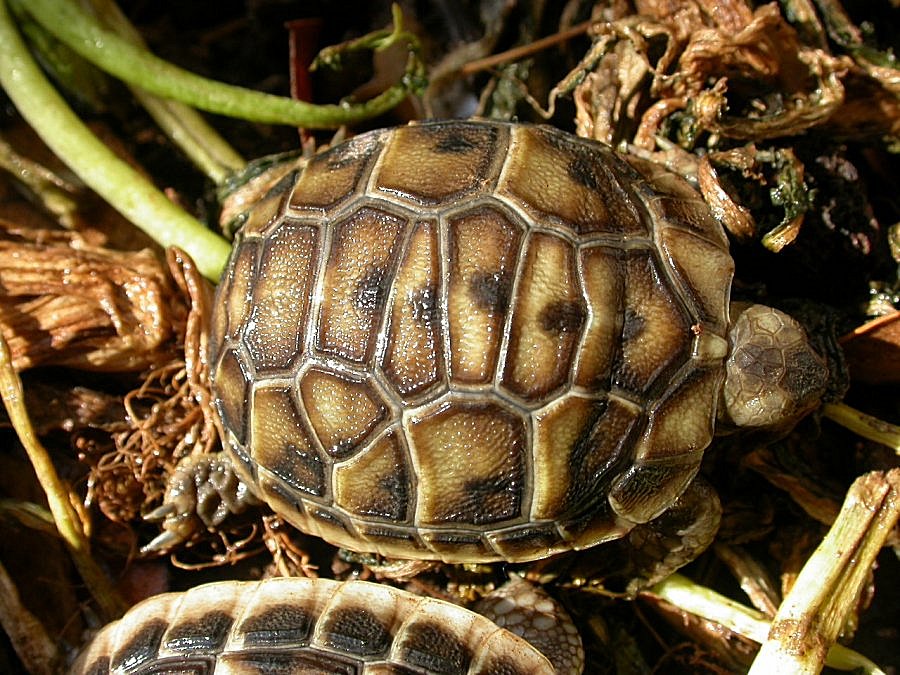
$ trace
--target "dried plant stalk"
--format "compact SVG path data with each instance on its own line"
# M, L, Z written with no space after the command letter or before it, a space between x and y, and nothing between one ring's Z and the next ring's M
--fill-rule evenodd
M60 660L59 650L38 619L22 604L17 587L0 562L0 622L18 656L33 675L51 675L57 671Z
M803 568L790 593L785 597L750 673L755 674L778 672L803 673L816 673L820 671L830 647L834 644L849 614L855 606L875 559L900 516L900 469L894 469L886 473L872 472L857 479L851 487L837 520L822 543Z
M173 356L173 336L183 319L185 308L175 292L164 266L151 251L121 252L87 244L79 235L39 230L18 230L6 223L0 223L6 235L0 242L0 329L9 344L14 366L19 371L36 366L58 365L105 372L139 371L164 362Z
M192 453L212 453L219 447L219 436L212 408L207 378L206 346L212 290L188 255L177 249L170 249L168 256L169 267L178 289L171 292L185 308L185 315L179 322L173 348L179 354L146 374L141 385L124 397L128 429L114 436L115 449L92 461L88 498L109 518L116 521L128 521L147 511L161 499L169 474L173 472L178 461Z

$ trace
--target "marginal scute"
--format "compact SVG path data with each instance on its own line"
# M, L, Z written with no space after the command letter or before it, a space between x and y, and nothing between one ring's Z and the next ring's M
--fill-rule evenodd
M649 428L636 444L634 463L617 481L610 493L610 500L617 512L637 524L654 518L671 505L687 487L699 468L704 451L712 439L716 407L723 374L721 368L699 368L692 371L665 395L658 407L650 412Z
M369 448L335 467L335 505L354 515L368 519L377 519L397 523L407 521L413 489L411 468L408 464L407 457L394 431L383 436Z
M392 134L374 179L373 190L391 195L416 204L438 204L462 199L466 195L489 187L489 168L497 154L499 136L505 131L500 127L460 122L453 128L431 125L413 125L398 129Z
M330 652L321 652L311 649L301 653L294 651L287 653L269 650L236 652L223 655L219 660L223 672L236 675L268 675L279 673L313 674L326 672L330 675L358 675L360 663L357 659ZM179 668L178 675L182 675L183 671ZM191 672L183 675L195 675Z
M299 528L308 532L313 530L313 521L304 502L304 498L308 497L308 493L298 491L277 477L262 466L254 462L251 467L256 471L244 471L242 478L251 484L257 486L259 494L274 511Z
M700 464L700 457L685 457L682 464L671 460L662 462L642 463L635 462L612 486L609 493L609 501L616 513L632 523L646 523L661 514L687 487L696 475Z
M384 521L371 520L358 523L356 527L356 538L347 544L360 547L359 542L365 542L364 547L367 551L376 552L388 557L394 557L401 552L407 557L428 558L428 548L422 544L418 531L408 528L398 528L396 522L388 523Z
M273 225L278 222L286 190L291 188L295 175L290 173L280 181L261 198L254 201L253 208L246 212L246 219L241 225L241 236L261 236Z
M222 295L226 300L226 311L221 313L215 312L213 326L217 326L221 322L216 318L221 314L225 319L221 328L223 334L232 339L238 339L243 328L251 308L251 299L254 286L252 282L256 276L256 269L259 240L250 240L244 239L235 249L234 257L230 268L224 277L227 281L226 286L222 286ZM218 337L214 333L210 340L215 344Z
M560 527L572 547L578 549L621 536L623 531L620 523L607 506L607 496L613 482L622 470L632 461L631 452L635 439L642 432L643 411L632 403L611 394L606 400L598 418L577 440L571 452L570 476L568 489L561 499L566 508L564 517L560 517Z
M357 530L353 527L348 516L341 511L331 508L326 508L314 503L306 503L305 507L306 523L307 527L302 529L327 541L336 542L348 542L359 541Z
M485 559L494 553L484 540L480 532L475 532L460 529L452 530L443 529L435 530L420 528L419 533L422 540L428 548L436 553L438 557L459 560L468 560Z
M267 471L299 492L310 495L322 496L326 493L325 465L312 444L308 432L297 410L292 389L286 386L256 387L253 393L251 423L251 444L253 460L260 466L265 467Z
M374 390L368 383L312 367L301 379L299 385L302 404L319 441L327 453L337 459L343 459L365 443L369 436L386 417L388 409Z
M248 397L250 377L245 368L239 353L236 349L232 348L223 353L215 370L214 376L218 393L217 399L218 411L224 425L235 437L238 443L244 444L246 440L246 432L248 421Z
M534 558L536 551L540 553L540 557L546 557L555 553L572 548L567 545L561 545L558 527L552 522L545 522L505 528L488 533L486 537L495 551L499 552L502 559L509 560L522 560Z
M660 245L682 283L682 288L687 298L691 300L705 329L724 337L728 323L727 309L734 264L728 252L717 245L688 231L674 227L664 227L660 234Z
M704 450L712 440L716 408L723 374L721 368L698 369L681 379L680 383L664 396L660 405L650 412L649 428L638 443L635 450L635 461L648 463L674 458L678 459L692 457L699 461Z
M308 163L297 182L290 198L290 209L298 211L319 211L334 208L355 196L358 184L373 157L381 147L383 131L358 136L345 143L338 145L330 151L313 157Z

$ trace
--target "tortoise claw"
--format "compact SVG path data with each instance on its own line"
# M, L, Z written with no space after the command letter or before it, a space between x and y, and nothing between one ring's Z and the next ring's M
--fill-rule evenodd
M140 548L141 555L147 555L166 552L189 538L194 533L194 527L187 532L181 532L174 530L165 530L158 535L146 545Z
M231 463L226 455L219 453L187 456L180 462L169 479L162 505L154 509L144 516L145 520L162 523L163 532L141 549L141 553L162 553L188 540L204 526L211 529L221 524L229 514L242 513L247 507L259 503L248 488L235 474Z

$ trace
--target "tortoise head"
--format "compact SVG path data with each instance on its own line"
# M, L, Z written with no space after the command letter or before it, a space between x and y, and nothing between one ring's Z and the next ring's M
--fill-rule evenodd
M802 417L817 407L828 386L829 369L825 359L814 349L804 329L799 322L783 312L763 305L732 305L733 318L729 335L730 351L726 364L726 376L723 390L724 412L733 424L739 427L760 428L787 431Z

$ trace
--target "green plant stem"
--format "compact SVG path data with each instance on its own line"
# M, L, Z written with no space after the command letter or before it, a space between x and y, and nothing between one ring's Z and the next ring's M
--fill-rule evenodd
M24 406L24 395L21 380L14 369L6 340L0 334L0 394L11 422L27 454L45 494L55 525L71 556L82 578L108 620L118 617L125 611L125 605L113 586L94 561L90 554L89 543L77 514L70 501L70 492L58 475L48 453L38 440Z
M64 226L69 227L73 215L77 208L77 200L73 197L74 187L67 184L47 168L32 160L19 154L0 133L0 167L15 177L20 183L28 188L40 202L44 208L58 218Z
M360 104L316 105L213 81L182 69L125 40L102 26L70 0L29 0L21 6L46 29L80 55L110 74L162 97L177 100L202 110L258 122L292 125L308 128L331 128L359 121L386 112L402 101L424 76L411 39L407 72L402 81L370 100ZM367 46L377 50L408 36L397 25L394 32L368 36ZM395 25L400 14L395 10Z
M217 280L230 252L229 244L169 200L139 173L119 158L89 131L50 84L34 62L11 21L5 2L0 0L0 84L23 116L51 150L75 172L84 182L127 218L163 246L179 246L191 256L203 274L211 280Z
M153 118L168 138L184 152L187 157L217 185L223 185L230 176L244 168L247 163L204 119L197 111L182 103L158 97L135 85L128 85L132 93ZM142 38L113 0L92 0L93 11L112 30L129 42L142 49L146 48Z
M168 138L217 186L224 185L233 174L242 170L246 163L229 145L227 150L211 145L210 128L197 111L179 102L163 99L148 93L138 87L131 86L132 93Z

